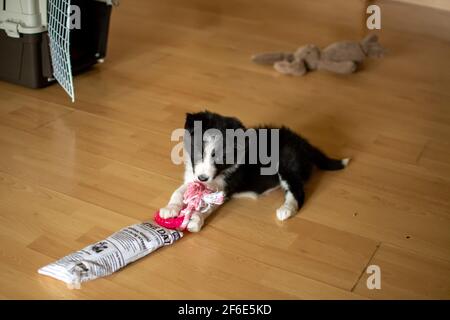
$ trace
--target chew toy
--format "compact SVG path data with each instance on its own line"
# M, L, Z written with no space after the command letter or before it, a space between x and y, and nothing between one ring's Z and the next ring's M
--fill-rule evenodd
M83 249L68 255L55 262L40 268L37 273L49 276L62 281L73 287L78 287L80 283L109 275L122 268L132 262L145 256L163 246L168 246L183 236L182 230L186 229L189 220L193 213L202 214L209 210L212 206L222 204L224 200L224 192L216 192L200 182L189 183L183 198L184 206L177 217L166 219L161 218L158 211L155 216L155 222L144 222L126 227L103 240L88 246Z
M184 205L177 217L169 218L162 218L159 213L159 211L156 212L154 220L159 225L169 229L174 229L182 231L186 229L192 214L197 213L201 214L206 212L214 205L221 205L224 201L224 193L221 191L215 191L209 188L204 184L200 182L191 182L188 186L186 191L183 196L183 203Z
M130 263L145 256L163 246L169 245L183 236L182 232L174 230L169 230L151 222L144 222L126 227L103 240L88 246L81 250L68 255L55 262L45 266L38 270L38 273L52 277L62 281L74 287L78 287L80 283L109 275Z

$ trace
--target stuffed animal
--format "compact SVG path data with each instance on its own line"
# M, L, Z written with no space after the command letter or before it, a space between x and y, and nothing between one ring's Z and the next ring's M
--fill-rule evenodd
M349 74L355 72L360 64L364 61L366 57L374 57L378 58L384 56L385 50L379 43L377 35L373 34L369 34L361 42L353 41L343 41L334 43L330 45L322 50L315 45L310 44L299 48L293 53L278 52L257 54L252 57L253 63L268 65L273 65L275 70L283 74L298 76L302 76L309 71L318 70L324 70L339 74Z

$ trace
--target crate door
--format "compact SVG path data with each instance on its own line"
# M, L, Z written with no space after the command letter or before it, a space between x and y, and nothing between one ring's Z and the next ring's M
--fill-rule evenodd
M48 33L50 41L50 47L53 70L53 74L55 78L68 94L74 103L75 98L72 72L70 56L70 23L71 7L70 0L48 0Z

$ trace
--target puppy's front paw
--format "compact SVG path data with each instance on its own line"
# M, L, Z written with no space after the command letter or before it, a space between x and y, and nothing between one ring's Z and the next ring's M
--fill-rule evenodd
M179 206L175 205L168 205L168 206L159 210L159 215L164 219L170 218L178 216L179 212L181 209Z
M201 229L203 225L204 220L200 215L196 214L194 214L190 219L187 226L187 230L191 232L199 232Z
M278 220L283 221L287 219L296 214L297 210L297 209L286 205L282 205L281 207L277 209L276 214Z

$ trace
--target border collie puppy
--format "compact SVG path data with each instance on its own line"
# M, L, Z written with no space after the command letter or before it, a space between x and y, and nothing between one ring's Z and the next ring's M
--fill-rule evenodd
M303 138L286 127L279 128L264 126L253 129L255 139L245 139L245 143L240 145L225 138L230 130L247 130L238 119L206 111L186 115L184 144L185 164L184 184L179 187L172 195L169 202L165 208L160 209L160 214L163 218L176 217L183 206L183 195L189 182L200 181L217 190L224 191L226 199L233 197L256 197L281 186L285 193L285 201L275 213L280 222L292 216L302 207L305 198L304 185L310 176L314 165L323 170L339 170L345 168L349 162L349 158L339 160L330 158ZM205 219L215 208L205 213L193 214L187 226L188 231L199 232ZM267 158L261 159L261 151L266 155L278 154L274 163L268 163ZM274 129L277 135L266 134ZM237 159L239 149L243 158ZM232 152L231 162L226 157ZM255 159L254 154L255 149L259 156ZM268 167L275 168L271 173ZM196 128L200 126L200 133Z

